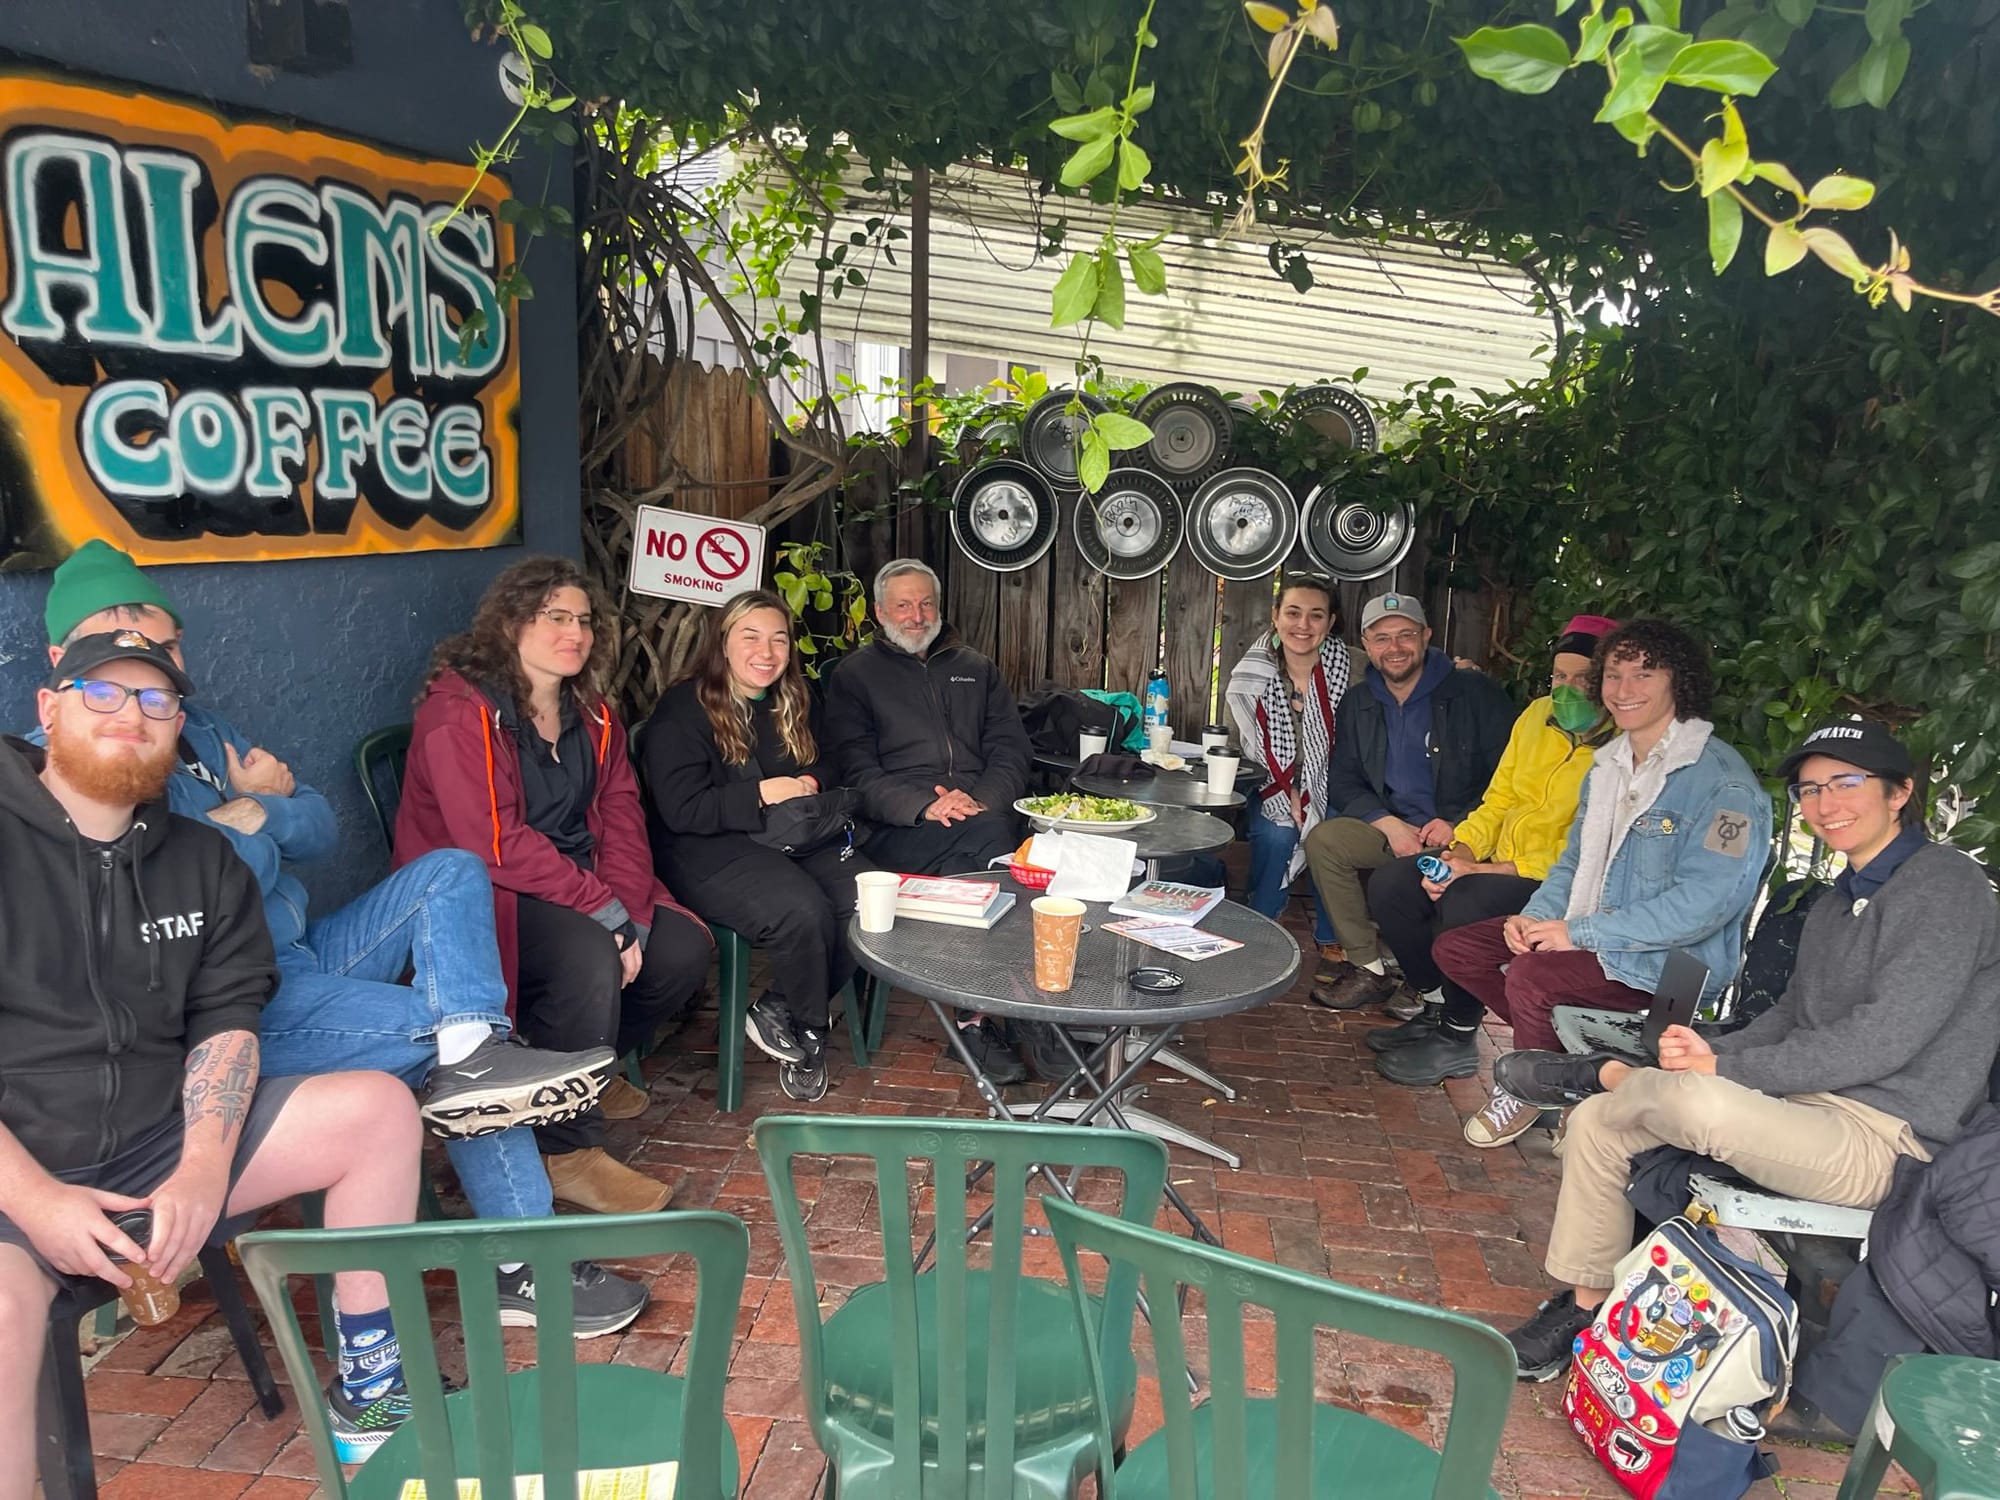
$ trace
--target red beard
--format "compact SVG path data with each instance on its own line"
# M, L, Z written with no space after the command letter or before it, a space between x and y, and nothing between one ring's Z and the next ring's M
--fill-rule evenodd
M57 715L49 726L47 750L50 767L70 786L85 798L110 806L140 806L163 797L174 766L176 751L173 742L158 747L127 741L97 740L86 726L74 726L66 715Z

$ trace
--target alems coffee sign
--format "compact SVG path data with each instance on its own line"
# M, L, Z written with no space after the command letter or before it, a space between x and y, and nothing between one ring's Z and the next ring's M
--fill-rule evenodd
M490 545L518 539L518 359L515 320L494 293L499 270L512 259L511 231L498 214L506 186L489 176L460 214L451 209L473 177L468 164L421 161L310 130L228 120L192 105L38 77L0 77L0 563L53 562L92 535L116 540L145 562L248 559Z

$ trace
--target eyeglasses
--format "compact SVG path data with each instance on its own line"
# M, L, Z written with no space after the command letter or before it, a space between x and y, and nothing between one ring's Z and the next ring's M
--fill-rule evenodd
M109 715L122 711L128 699L137 698L142 716L158 721L173 720L181 711L182 695L172 690L155 688L133 688L105 680L78 678L59 683L58 691L77 690L86 708L97 713Z
M557 629L566 629L573 625L579 627L587 632L593 632L595 625L594 617L588 613L579 614L565 609L546 608L535 611L538 616L545 619Z
M1843 793L1855 792L1870 779L1877 779L1873 773L1853 772L1832 776L1822 783L1808 782L1795 782L1789 785L1787 791L1793 803L1801 805L1810 800L1815 800L1825 791L1830 789Z

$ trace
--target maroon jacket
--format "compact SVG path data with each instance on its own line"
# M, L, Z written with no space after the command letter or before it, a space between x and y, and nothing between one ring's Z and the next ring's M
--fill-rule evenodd
M700 925L655 876L637 783L628 758L626 729L601 699L582 710L596 751L597 775L587 820L595 844L594 869L583 869L522 820L522 782L517 750L488 697L454 671L445 671L431 685L416 714L396 825L393 858L399 867L437 848L461 848L482 856L494 888L497 939L512 1006L518 971L518 897L525 895L594 915L617 900L637 924L649 925L656 907L667 906Z

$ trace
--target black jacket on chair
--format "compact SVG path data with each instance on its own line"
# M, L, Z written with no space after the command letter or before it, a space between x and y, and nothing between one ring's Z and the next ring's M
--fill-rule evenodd
M1929 1164L1907 1156L1897 1163L1893 1185L1875 1212L1869 1235L1869 1264L1885 1296L1933 1352L2000 1359L2000 1311L1993 1299L2000 1290L2000 1105L1988 1104L1975 1114L1963 1132Z
M1455 824L1480 803L1506 746L1518 711L1498 684L1479 670L1457 667L1430 692L1433 789L1437 815ZM1388 729L1384 710L1368 683L1369 670L1345 692L1336 708L1334 747L1328 770L1328 806L1336 816L1372 821L1390 813L1387 785Z

